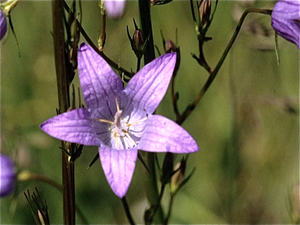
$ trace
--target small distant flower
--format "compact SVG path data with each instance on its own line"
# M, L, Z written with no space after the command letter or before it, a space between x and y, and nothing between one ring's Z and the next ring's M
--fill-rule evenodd
M104 4L106 12L109 17L113 19L118 19L123 15L125 8L126 4L126 0L104 0Z
M271 17L271 22L274 29L278 34L287 40L294 43L300 48L300 1L298 0L280 0L275 4Z
M126 194L132 178L139 149L140 150L154 152L191 153L199 150L196 142L183 128L172 121L160 115L152 115L156 109L166 92L176 63L176 53L165 54L146 65L130 80L125 89L121 80L103 59L89 46L83 43L78 52L78 70L83 94L87 108L76 109L56 116L46 121L41 125L41 129L48 134L54 137L65 141L92 146L99 146L100 161L109 184L116 195L121 198Z
M0 10L0 40L2 40L2 39L6 33L7 31L7 24L6 15L2 12L4 11Z
M1 167L0 174L0 197L2 197L6 196L10 194L14 191L15 188L16 174L14 170L14 164L11 158L3 154L1 154L0 157L0 169Z

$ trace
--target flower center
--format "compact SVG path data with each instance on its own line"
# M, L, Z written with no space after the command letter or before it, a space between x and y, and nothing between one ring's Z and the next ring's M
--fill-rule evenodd
M112 135L116 142L117 148L120 149L120 142L124 141L122 140L124 139L128 139L130 144L134 147L137 146L137 142L131 137L129 133L130 127L141 123L145 121L148 118L146 117L132 123L128 123L122 119L122 110L120 110L118 102L116 96L115 98L117 110L117 111L114 116L114 121L112 121L104 119L97 119L97 121L110 124L110 128L109 129Z

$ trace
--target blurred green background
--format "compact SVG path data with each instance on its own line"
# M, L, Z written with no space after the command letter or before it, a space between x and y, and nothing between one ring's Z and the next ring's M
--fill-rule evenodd
M293 187L299 180L299 51L296 46L279 38L280 65L277 64L274 48L274 33L271 28L269 16L249 14L240 34L217 77L197 107L182 126L195 138L201 150L189 157L187 168L189 174L195 166L196 170L191 179L177 195L175 199L170 224L232 223L247 224L263 223L274 224L292 223L293 210L290 203L294 201L291 195ZM61 183L61 158L60 141L50 137L39 129L39 124L56 114L58 103L53 52L51 8L51 1L20 1L11 14L20 49L20 58L14 37L10 31L5 41L1 41L1 152L13 157L19 170L26 170L46 176ZM178 29L178 44L181 50L181 65L176 80L176 88L179 93L179 107L181 112L191 103L205 82L208 75L191 56L191 52L197 54L198 45L191 13L189 1L176 1L169 4L151 7L154 41L162 53L163 51L160 29L166 38L175 41ZM87 170L88 166L97 152L97 147L85 147L82 155L76 162L75 168L76 180L76 201L83 213L91 224L121 224L128 223L120 200L111 191L99 162ZM32 193L37 186L43 199L47 201L51 224L62 224L62 196L60 192L38 181L28 181L19 183L15 194L1 200L1 224L34 224L33 218L23 192L29 189ZM213 68L219 59L234 30L241 12L248 7L273 7L274 1L247 1L248 3L237 1L220 1L214 19L208 33L213 39L205 45L204 50L209 63ZM136 60L127 37L126 30L127 24L131 33L134 32L133 18L139 21L137 1L128 1L125 14L120 20L114 21L107 18L107 37L104 52L112 59L128 70L136 68ZM143 223L143 213L148 206L146 198L145 176L146 172L141 163L137 162L135 173L127 195L127 199L136 223ZM95 43L102 28L102 19L96 1L82 1L83 11L83 27ZM175 116L172 108L170 90L156 112L174 120ZM75 77L75 88L79 87L78 76ZM167 194L163 204L166 209L168 204ZM159 154L160 161L165 154ZM83 223L78 216L77 223ZM180 160L182 156L177 156L176 161Z

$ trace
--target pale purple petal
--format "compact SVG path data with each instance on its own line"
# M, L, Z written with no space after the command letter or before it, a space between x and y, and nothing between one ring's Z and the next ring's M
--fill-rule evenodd
M2 197L6 196L10 194L14 191L15 188L16 176L14 169L14 164L11 158L3 154L1 154L0 157L0 197Z
M93 126L94 121L90 117L90 113L84 108L79 109L75 109L71 111L64 113L49 119L39 126L40 128L49 135L58 139L69 142L76 143L84 145L93 146L100 146L100 141L97 136L95 130Z
M110 186L116 195L121 198L125 196L131 181L135 167L135 164L138 152L134 149L128 150L118 150L109 148L105 146L101 146L103 147L99 147L99 153L102 166L108 182Z
M184 153L190 153L195 152L199 150L199 148L197 144L190 134L180 126L174 122L162 116L158 115L149 116L143 135L139 143L138 148L145 151L154 152L161 152Z
M300 1L298 0L280 0L275 4L271 17L271 23L275 31L281 36L289 41L295 43L300 49Z
M0 10L0 40L1 40L7 31L7 22L6 17L2 10Z
M84 98L88 109L94 110L101 107L105 110L109 110L109 104L115 104L115 98L119 92L123 91L123 84L121 80L102 57L92 49L88 44L82 43L79 49L78 54L78 69L79 77ZM109 112L105 113L109 115Z
M123 15L125 8L126 4L126 0L104 0L104 4L106 12L109 17L113 19L118 19Z
M159 57L154 60L143 67L129 82L124 91L125 95L127 95L130 101L132 99L134 105L139 108L146 111L147 113L152 114L160 103L166 92L171 78L173 73L176 62L176 53L170 53Z

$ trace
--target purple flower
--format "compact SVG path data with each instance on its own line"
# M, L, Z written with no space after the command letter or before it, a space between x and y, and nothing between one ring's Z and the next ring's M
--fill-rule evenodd
M7 31L7 24L6 17L2 10L0 10L0 41L6 33Z
M113 19L118 19L123 15L125 8L126 4L126 0L104 0L104 4L106 12L109 17Z
M3 154L1 154L0 157L0 168L1 166L0 175L0 197L2 197L6 196L10 194L14 191L15 187L16 175L14 169L14 164L12 160L7 156Z
M138 150L154 152L191 153L199 150L196 142L184 129L172 121L160 115L152 115L155 110L166 93L174 68L176 61L176 53L166 54L154 60L145 66L130 80L125 89L121 80L103 59L89 46L83 43L78 52L78 69L83 95L86 103L87 109L83 108L73 110L54 117L48 120L41 125L41 129L48 134L54 137L65 141L92 146L99 146L99 154L103 169L109 184L116 195L122 198L126 193L130 183L134 171Z
M280 0L275 4L271 17L271 23L275 31L281 36L287 40L294 43L300 48L300 1L298 0Z

